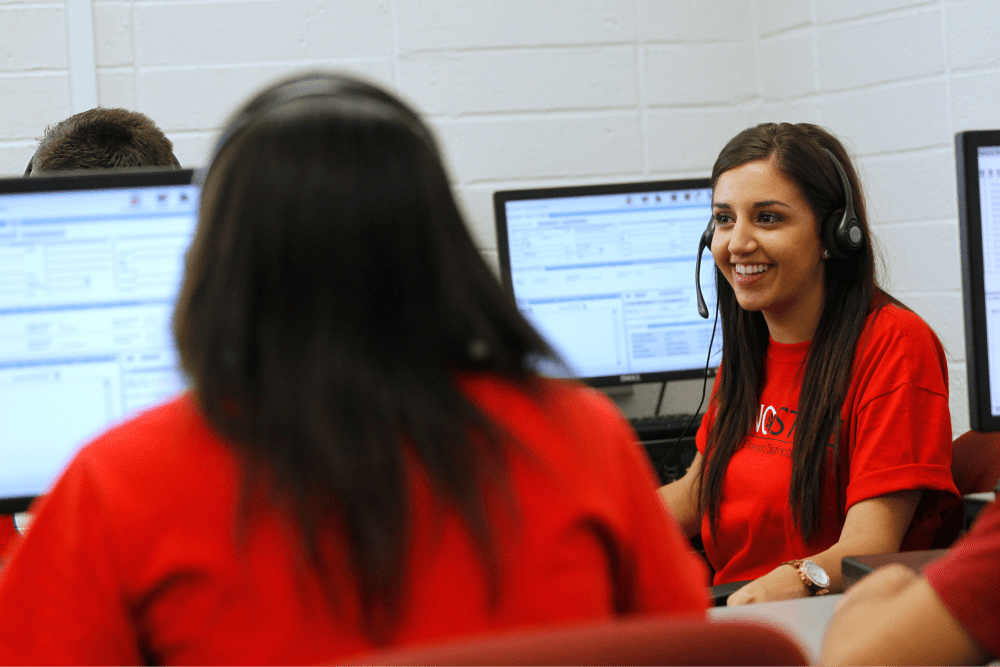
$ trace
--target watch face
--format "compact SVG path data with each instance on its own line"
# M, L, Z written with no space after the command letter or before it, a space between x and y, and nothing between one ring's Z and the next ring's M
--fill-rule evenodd
M820 588L829 588L830 580L828 575L823 568L813 561L807 560L803 562L803 567L808 578Z

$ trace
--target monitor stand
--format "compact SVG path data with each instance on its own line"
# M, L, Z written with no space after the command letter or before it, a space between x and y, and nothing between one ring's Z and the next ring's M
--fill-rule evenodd
M616 387L605 387L599 388L613 401L627 418L645 417L655 414L656 406L662 382L647 382ZM701 399L703 379L696 378L692 379L668 381L661 408L661 414L683 414L694 413ZM711 392L715 376L708 379L705 401L706 406ZM703 405L701 413L706 409Z

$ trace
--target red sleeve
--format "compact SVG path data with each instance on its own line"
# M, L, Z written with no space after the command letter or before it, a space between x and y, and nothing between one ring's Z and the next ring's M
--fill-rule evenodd
M661 499L651 461L626 420L608 398L596 390L558 381L545 381L546 395L540 410L537 399L525 397L523 407L508 399L503 419L509 422L513 433L544 463L539 483L521 484L521 503L536 525L550 532L573 534L584 537L572 550L579 555L589 551L588 561L597 558L598 572L606 571L609 576L612 611L618 615L638 613L687 614L704 617L708 604L708 578L705 564L695 553ZM563 598L569 598L576 583L585 590L592 587L588 582L567 582ZM535 496L536 487L548 496Z
M958 498L951 472L951 424L947 397L910 384L906 384L869 402L858 417L857 443L852 453L850 467L850 481L847 491L847 509L859 501L902 490L925 489L943 491Z
M14 542L18 534L14 521L14 516L10 514L0 514L0 555L5 555L8 546Z
M607 400L603 398L601 411L605 412L615 432L609 446L613 446L619 460L622 500L626 503L624 515L627 519L622 538L622 576L633 583L633 605L631 611L645 612L693 613L703 617L708 604L708 574L704 562L694 552L657 492L658 482L649 460L628 424Z
M983 511L972 528L945 556L924 568L922 573L928 580L940 600L971 637L994 656L1000 656L1000 503L994 503Z
M84 450L70 465L48 495L35 505L33 523L22 539L14 544L0 578L0 664L140 664L145 661L138 649L138 640L124 603L124 594L115 585L115 562L103 529L107 518L89 473Z
M657 492L657 480L649 461L639 444L632 439L631 429L623 423L624 438L631 441L623 450L623 466L626 476L634 481L631 487L630 509L635 576L635 612L696 612L702 616L708 605L708 571L703 561L694 552Z
M897 491L919 489L942 492L926 495L920 514L935 517L945 506L957 502L958 494L951 473L952 434L948 399L947 366L943 348L931 329L914 313L888 305L879 312L863 336L855 363L854 378L845 404L850 462L845 511L857 502Z

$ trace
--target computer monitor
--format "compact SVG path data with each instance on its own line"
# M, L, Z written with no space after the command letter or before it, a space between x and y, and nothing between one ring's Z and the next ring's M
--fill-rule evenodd
M699 377L705 373L714 320L700 318L696 303L695 272L698 243L711 215L711 190L708 178L503 191L493 194L502 280L520 309L567 363L570 375L597 386ZM701 266L701 282L711 309L714 305L714 263L709 255ZM719 363L715 351L721 350L721 337L716 335L711 367ZM548 375L567 375L558 368L543 368Z
M0 180L0 512L20 512L48 488L81 444L116 421L183 389L184 381L178 370L170 325L185 254L196 223L198 192L190 170L89 173L77 175Z
M1000 130L959 132L956 136L956 154L966 347L967 378L971 427L978 431L1000 431Z

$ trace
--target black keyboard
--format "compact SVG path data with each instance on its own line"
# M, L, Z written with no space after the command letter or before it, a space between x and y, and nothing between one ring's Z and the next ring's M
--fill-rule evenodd
M702 415L698 415L691 424L686 433L684 431L694 415L690 414L670 414L654 416L634 417L628 420L641 441L661 440L680 437L683 432L685 436L693 437L700 426Z

